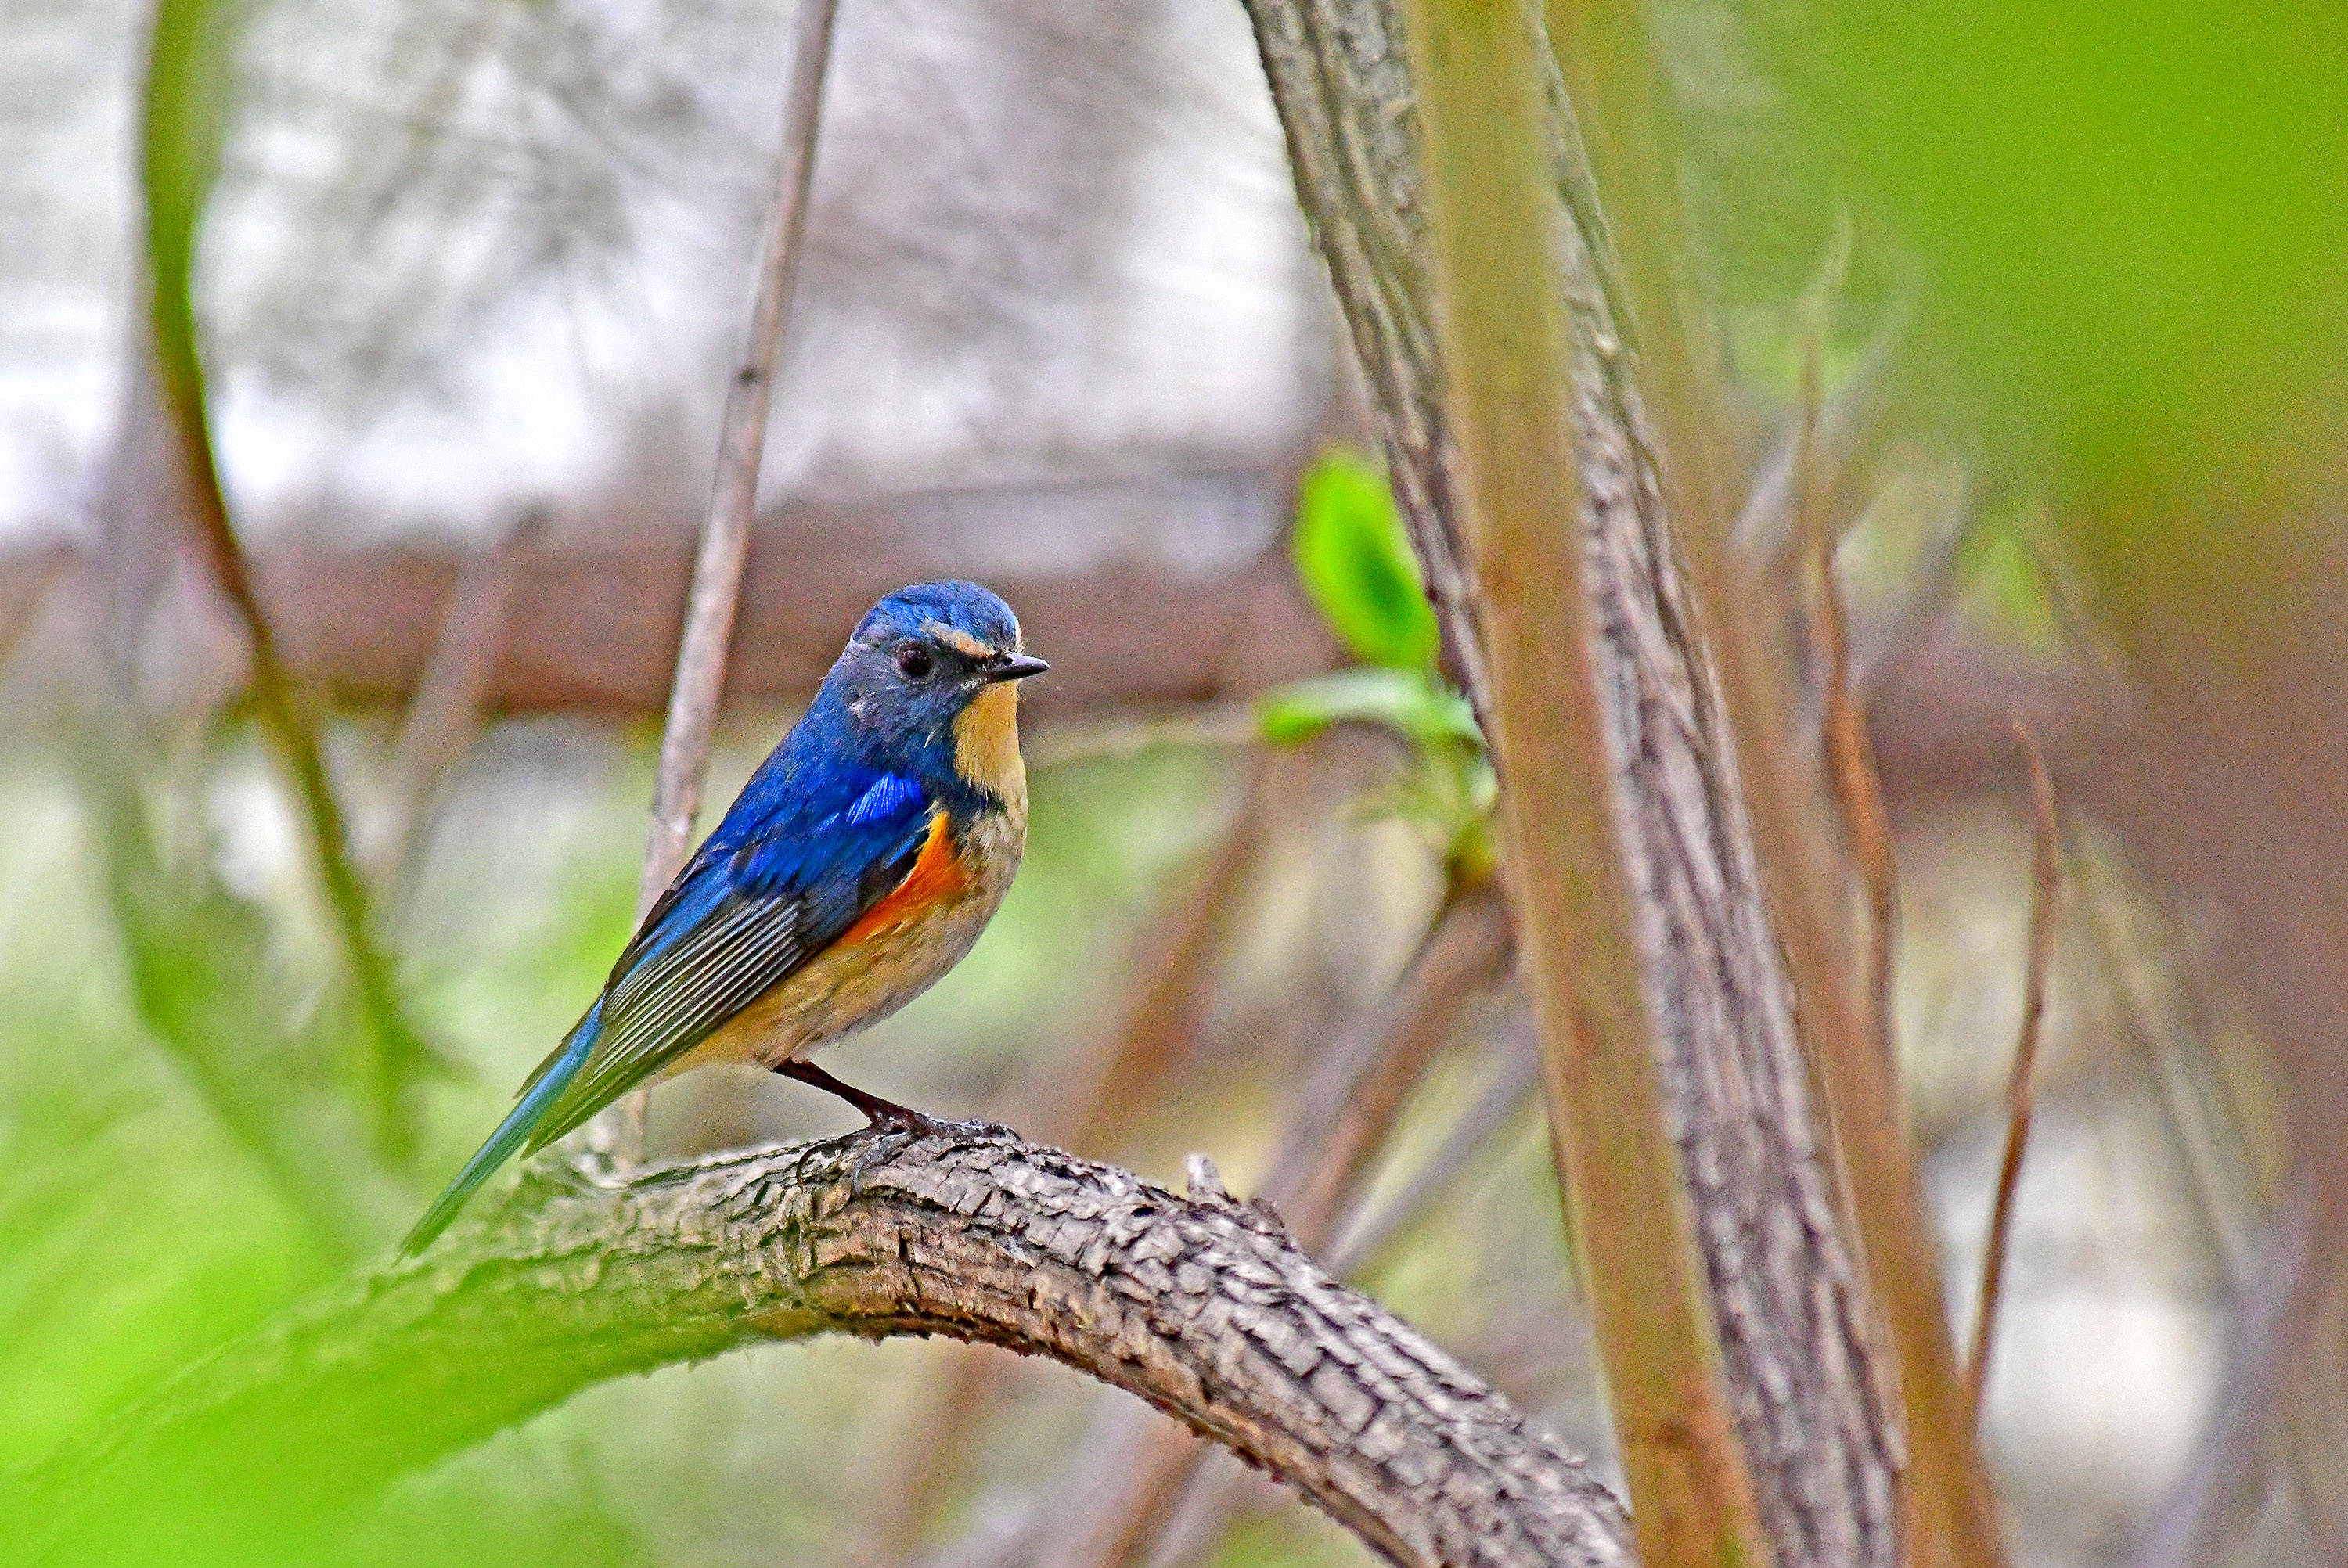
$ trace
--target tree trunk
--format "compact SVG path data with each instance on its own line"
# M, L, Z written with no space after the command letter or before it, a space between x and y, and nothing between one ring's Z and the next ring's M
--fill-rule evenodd
M1781 1563L1882 1564L1899 1560L1896 1494L1905 1454L1894 1387L1843 1216L1829 1135L1814 1096L1783 961L1757 872L1722 692L1691 601L1650 438L1588 244L1596 212L1560 91L1550 167L1573 224L1554 271L1570 324L1573 439L1580 482L1598 694L1615 764L1613 809L1641 925L1637 934L1670 1120L1690 1189L1737 1427L1751 1467L1763 1524ZM1460 458L1446 426L1417 120L1397 9L1386 0L1249 0L1262 54L1288 139L1298 187L1377 405L1397 498L1417 542L1455 662L1488 723L1492 699L1460 507Z

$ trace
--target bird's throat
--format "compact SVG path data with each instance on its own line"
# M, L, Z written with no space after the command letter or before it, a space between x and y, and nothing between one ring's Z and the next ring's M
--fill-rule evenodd
M1024 820L1026 800L1026 773L1018 743L1016 686L1007 682L983 687L953 721L955 768L965 782L996 797Z

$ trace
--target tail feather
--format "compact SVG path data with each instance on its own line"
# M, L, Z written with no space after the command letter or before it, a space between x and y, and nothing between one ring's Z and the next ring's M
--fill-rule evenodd
M561 1045L540 1064L524 1084L518 1103L439 1194L399 1245L400 1256L419 1255L452 1222L474 1193L529 1141L533 1131L585 1065L600 1032L601 1001L581 1020Z

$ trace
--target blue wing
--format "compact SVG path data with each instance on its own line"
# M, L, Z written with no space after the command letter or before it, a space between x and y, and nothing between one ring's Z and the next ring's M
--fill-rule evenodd
M765 814L750 791L653 907L586 1015L523 1085L518 1104L427 1212L401 1246L404 1254L419 1253L450 1222L472 1192L514 1153L534 1153L577 1128L631 1088L671 1065L765 992L819 953L908 875L930 831L933 809L917 783L896 774L850 780L854 788L821 792L846 804L819 815L805 810Z

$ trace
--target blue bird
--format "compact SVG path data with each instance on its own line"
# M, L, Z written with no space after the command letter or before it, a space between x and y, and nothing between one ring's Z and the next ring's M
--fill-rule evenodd
M1001 902L1023 854L1028 802L1016 725L1017 682L1048 667L1025 652L1019 621L1000 597L972 582L913 585L883 598L861 620L804 715L756 772L730 809L650 910L584 1016L522 1085L517 1104L402 1242L402 1255L419 1254L448 1226L472 1193L510 1157L549 1146L632 1089L712 1061L750 1062L837 1094L878 1124L925 1130L929 1118L841 1082L808 1060L818 1048L893 1013L961 961Z

